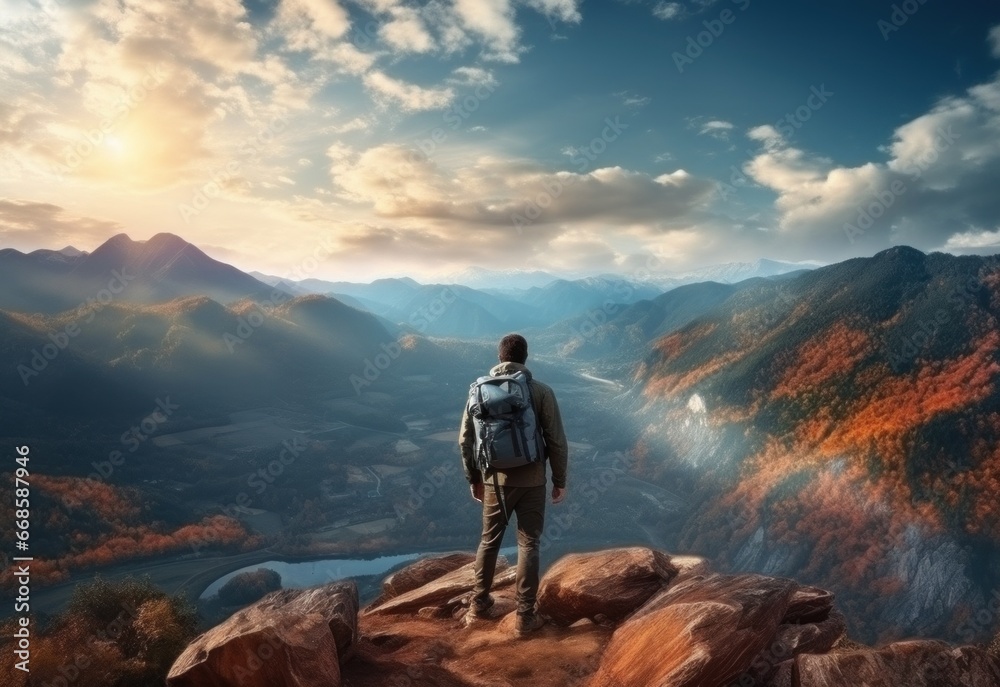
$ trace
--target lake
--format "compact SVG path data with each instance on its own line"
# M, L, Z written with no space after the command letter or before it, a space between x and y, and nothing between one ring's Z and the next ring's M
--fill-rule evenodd
M281 576L282 588L307 588L349 578L376 575L384 575L390 571L405 564L429 556L438 555L442 552L426 552L385 556L372 559L326 559L291 563L279 561L268 561L245 567L222 576L206 588L199 598L205 600L217 594L219 589L228 581L238 574L264 568L273 570ZM513 565L516 561L516 546L501 549L501 553L507 557Z

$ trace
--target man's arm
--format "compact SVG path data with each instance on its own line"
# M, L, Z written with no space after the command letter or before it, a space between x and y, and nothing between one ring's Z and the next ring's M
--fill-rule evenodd
M478 466L475 456L475 430L473 418L469 415L467 407L463 411L459 434L459 441L463 468L467 481L473 485L482 483L482 474Z
M554 393L550 388L542 395L539 421L546 447L546 452L552 471L552 482L554 487L561 489L566 487L568 446L559 408Z

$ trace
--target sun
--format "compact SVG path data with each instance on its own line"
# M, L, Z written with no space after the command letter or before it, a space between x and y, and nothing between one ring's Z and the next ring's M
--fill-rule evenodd
M113 135L109 135L105 138L104 143L108 150L116 156L121 156L125 154L127 150L125 142L122 138Z

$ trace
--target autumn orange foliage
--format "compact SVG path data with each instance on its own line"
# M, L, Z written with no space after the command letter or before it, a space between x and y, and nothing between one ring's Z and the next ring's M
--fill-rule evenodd
M790 356L783 356L787 361L779 357L778 365L781 370L781 377L771 392L771 399L776 400L784 397L795 398L818 388L839 376L846 376L871 351L870 338L865 332L853 328L842 322L838 322L827 330L809 340Z
M47 536L59 538L62 553L56 557L36 556L32 566L32 579L39 583L54 583L66 580L71 574L85 569L108 566L131 560L180 552L192 548L239 546L245 549L257 548L261 542L258 537L250 536L238 521L226 516L217 515L171 530L161 523L144 522L141 494L137 490L90 479L34 474L31 481L40 498L47 498L52 505L48 521ZM7 586L12 580L9 568L0 579L0 586Z

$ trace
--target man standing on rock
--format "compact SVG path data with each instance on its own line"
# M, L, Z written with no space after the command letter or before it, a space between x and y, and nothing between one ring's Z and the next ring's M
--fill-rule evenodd
M490 594L499 550L510 516L517 515L518 560L516 576L517 618L515 630L519 637L539 628L544 622L534 609L539 586L540 551L546 496L546 460L552 465L552 503L558 505L565 497L568 448L560 413L553 390L547 385L533 379L525 364L528 352L526 339L518 334L509 334L500 341L498 348L498 364L489 371L490 377L507 376L522 373L527 377L534 415L540 430L543 454L537 462L507 469L481 470L477 453L476 423L467 405L463 415L459 438L464 470L474 499L483 503L482 533L476 560L476 583L469 613L472 618L488 618L494 601Z

